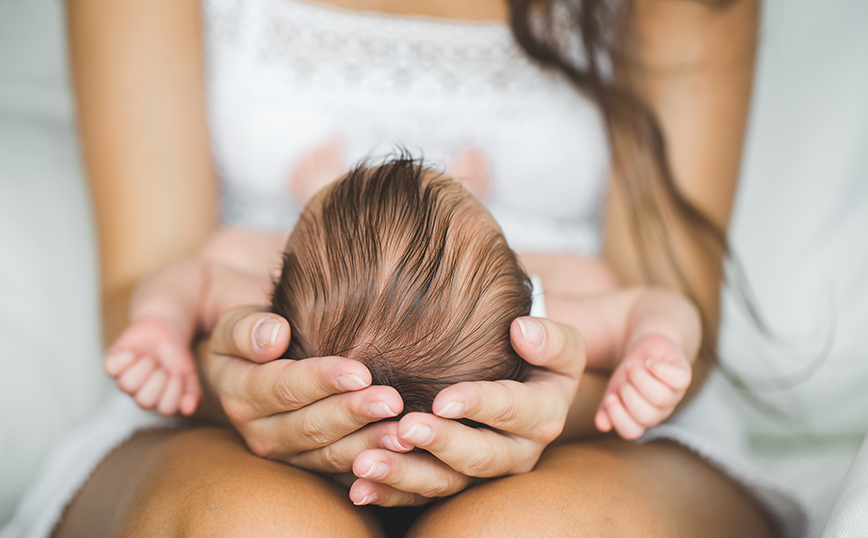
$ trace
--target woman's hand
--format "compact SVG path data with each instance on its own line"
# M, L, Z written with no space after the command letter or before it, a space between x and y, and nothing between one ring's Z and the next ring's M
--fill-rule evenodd
M352 471L359 478L351 486L350 497L356 504L374 504L384 506L424 504L436 498L458 493L479 479L529 472L534 468L542 452L562 431L585 366L584 342L576 329L548 320L525 317L514 321L511 327L512 344L521 357L533 366L523 382L506 381L462 383L442 390L433 403L434 414L411 413L401 419L397 428L397 439L404 445L425 449L405 454L375 448L362 451L353 461ZM487 425L491 428L471 428L453 419L465 418Z
M394 421L363 427L370 423L398 415L404 406L395 388L371 385L371 374L361 362L338 357L309 358L301 361L277 360L289 344L290 327L284 318L250 307L237 307L221 316L210 338L199 348L200 366L207 397L205 413L213 417L223 417L239 431L252 452L260 456L283 461L326 474L348 473L355 455L366 449L381 448L395 451L410 450L409 446L400 444L397 435L398 423Z

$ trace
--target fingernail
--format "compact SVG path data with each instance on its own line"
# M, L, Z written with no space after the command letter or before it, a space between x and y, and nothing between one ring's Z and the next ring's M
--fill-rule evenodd
M431 442L433 438L433 431L429 426L418 423L411 427L411 429L403 437L417 446L423 446Z
M404 452L409 450L413 447L409 446L405 446L396 436L392 435L384 435L381 439L381 444L385 449L390 450L396 452Z
M344 391L352 391L361 389L366 387L366 385L360 377L351 374L349 375L345 375L339 376L336 380L336 385L339 390Z
M532 318L527 317L525 318L520 318L518 321L523 337L526 341L536 347L538 347L543 343L545 336L544 330L541 324Z
M280 327L280 323L271 319L266 319L259 322L254 329L254 339L257 346L262 349L267 349L275 345L278 335Z
M380 401L376 401L368 404L367 408L369 415L375 418L385 418L394 416L396 413L391 410L384 402Z
M358 506L365 505L369 504L373 502L377 499L377 497L375 493L369 493L369 494L365 496L362 500L358 502L354 502L354 504Z
M437 415L446 418L457 418L461 417L465 414L466 410L466 405L462 402L453 400L448 403Z
M365 472L361 474L361 478L376 479L381 479L385 477L388 473L389 469L385 463L381 462L374 462Z

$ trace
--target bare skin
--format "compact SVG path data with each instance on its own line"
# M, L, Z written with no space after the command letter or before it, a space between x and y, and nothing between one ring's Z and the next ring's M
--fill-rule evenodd
M194 252L214 230L216 187L207 147L199 8L195 0L69 0L70 30L80 127L100 233L106 341L111 341L125 325L130 292L145 275L179 257ZM353 488L379 492L378 504L410 504L456 493L429 511L413 533L418 536L540 535L709 536L772 536L772 530L758 508L729 480L681 448L667 444L638 446L612 440L571 441L536 452L555 437L511 422L503 425L523 451L504 451L498 465L534 471L467 489L474 463L437 446L450 435L456 436L447 449L467 448L467 432L433 415L415 414L402 418L396 438L406 441L413 426L426 420L432 429L431 451L441 459L421 465L423 476L399 476L397 465L384 478ZM239 427L239 417L225 406L226 380L212 375L214 416L227 416L245 439L225 431L207 429L139 434L105 460L68 509L54 536L245 536L378 536L363 508L348 505L346 493L310 473L252 455L246 446L262 446L262 429ZM741 0L712 8L702 2L634 1L643 60L648 66L701 65L688 72L659 69L648 72L642 92L661 120L679 188L725 230L734 195L750 95L758 15L757 0ZM504 20L501 2L334 0L343 7L481 20ZM719 261L704 259L688 231L673 222L677 254L711 324L716 326L721 269ZM606 215L605 254L624 285L643 284L636 251L627 233L627 206L618 190L612 188ZM465 416L512 416L518 422L537 418L527 409L550 410L557 400L521 400L526 394L464 386L444 391L444 399L462 396L469 405ZM343 421L320 423L322 447L330 447L333 466L346 469L360 449L372 449L368 429L355 430L374 418L342 413ZM606 381L586 375L576 396L574 384L561 439L573 439L593 429L593 417ZM334 398L335 387L310 397L311 409L347 409L337 402L349 402L361 409L372 400L375 386ZM322 386L354 366L324 359ZM243 340L251 327L241 321L225 330ZM490 448L510 446L501 438L490 438ZM570 347L569 356L582 358L581 345ZM545 274L550 268L529 265L530 271ZM389 452L397 463L410 456ZM697 380L708 365L698 365ZM476 474L494 473L484 466ZM278 338L288 339L288 326Z
M611 438L552 447L545 452L533 472L483 483L435 505L415 524L408 537L603 536L692 537L773 537L773 529L763 515L732 482L687 451L670 444L635 445ZM245 537L380 537L369 513L349 503L344 490L320 476L249 454L241 438L227 429L202 428L179 432L161 431L140 434L108 456L67 511L66 517L53 534L54 538L107 536L154 537L174 536ZM93 510L112 498L117 510Z
M67 511L67 515L54 533L55 537L84 537L107 536L131 537L202 536L291 536L295 537L334 536L376 537L380 534L370 514L354 506L348 499L343 488L324 478L287 465L257 457L250 453L239 436L230 430L219 428L195 428L183 431L161 430L141 433L114 451L99 467ZM114 498L115 511L95 510L106 501L106 496Z

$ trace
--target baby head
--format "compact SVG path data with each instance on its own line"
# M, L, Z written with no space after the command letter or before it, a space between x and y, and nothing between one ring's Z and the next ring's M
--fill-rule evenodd
M293 332L285 358L297 359L335 355L362 361L372 373L373 383L396 388L404 402L404 412L430 411L435 395L446 386L465 381L488 381L518 378L523 362L510 345L509 326L515 318L529 314L531 303L531 283L496 223L479 202L455 181L425 168L412 159L400 157L375 168L361 166L318 193L306 207L288 241L284 255L282 272L273 292L272 311L288 319Z

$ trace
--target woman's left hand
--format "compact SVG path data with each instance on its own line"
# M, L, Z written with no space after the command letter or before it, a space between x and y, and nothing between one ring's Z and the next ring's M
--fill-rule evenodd
M380 449L365 449L354 458L352 469L357 478L351 486L350 497L355 504L374 504L382 506L418 505L459 492L481 479L529 472L534 468L542 452L562 431L585 366L584 342L575 328L548 320L526 317L515 320L511 327L511 341L518 354L532 365L523 382L509 381L460 383L443 390L434 401L432 414L411 412L398 423L397 434L402 443L425 450L403 453ZM470 427L453 420L465 418L487 425L492 429Z

